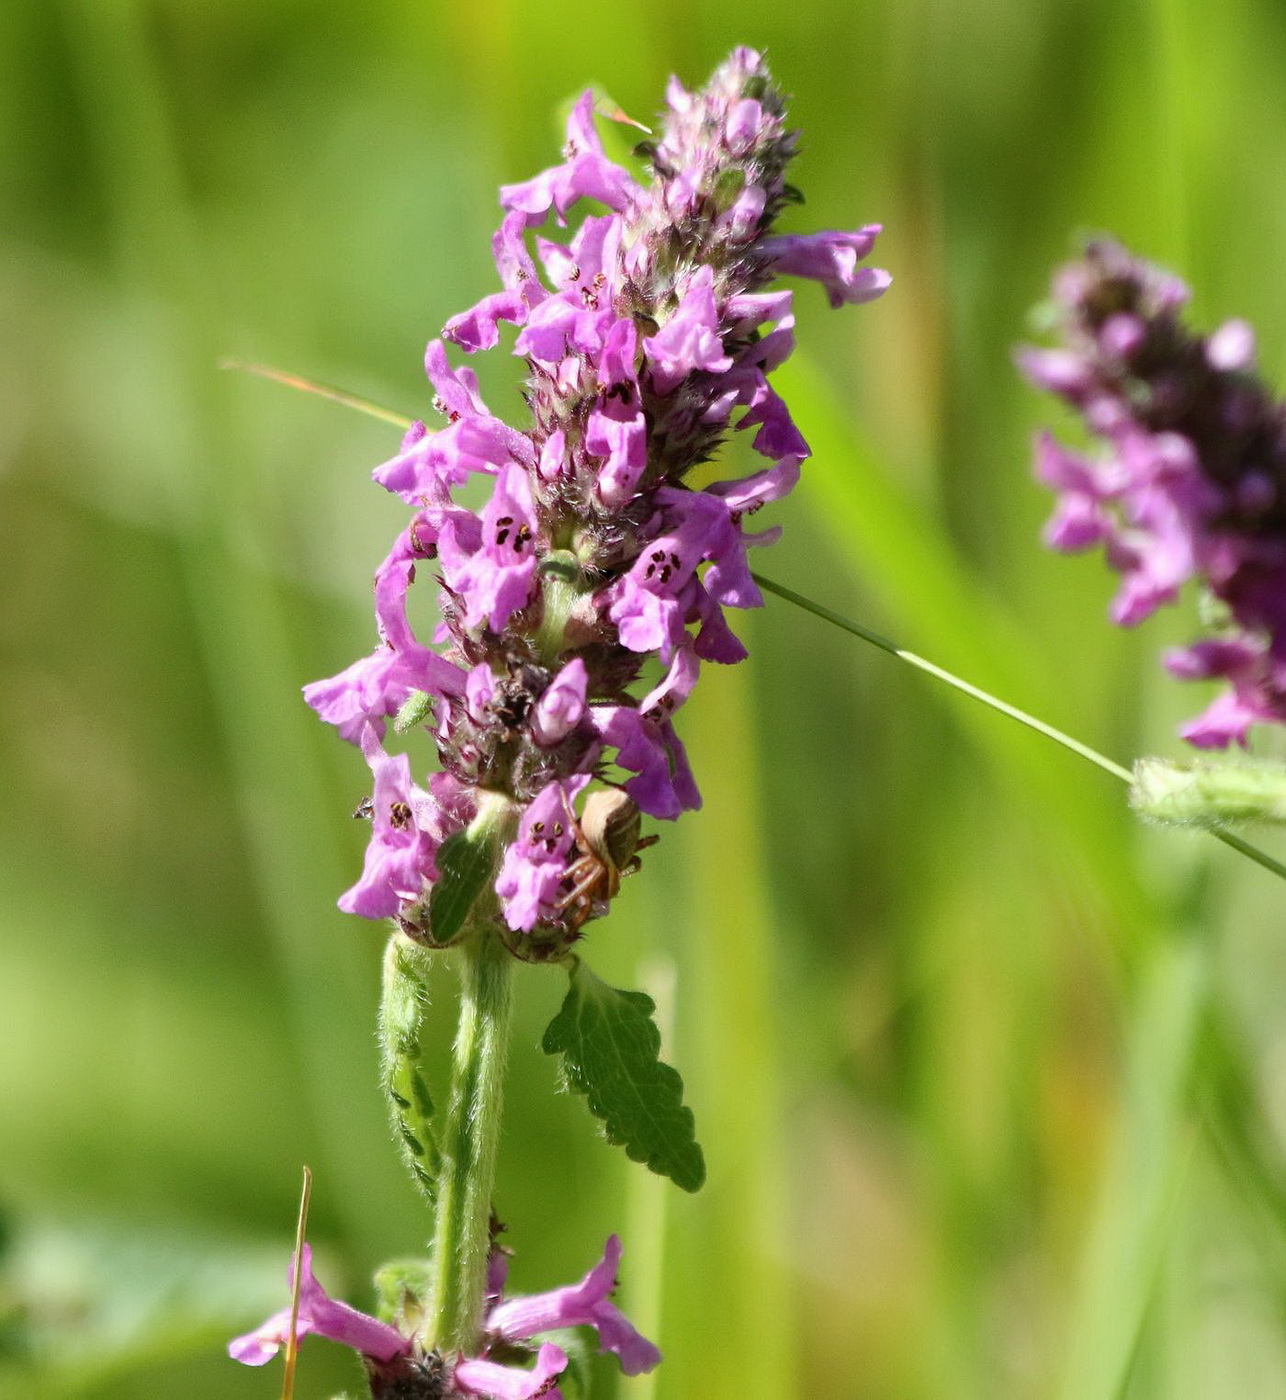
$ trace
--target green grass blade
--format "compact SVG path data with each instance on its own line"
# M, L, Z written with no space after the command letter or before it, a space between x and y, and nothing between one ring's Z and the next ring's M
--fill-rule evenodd
M1159 947L1147 972L1128 1037L1124 1088L1074 1309L1060 1396L1065 1400L1113 1400L1124 1393L1152 1299L1191 1147L1187 1109L1201 1027L1209 993L1209 955L1196 937L1180 937Z

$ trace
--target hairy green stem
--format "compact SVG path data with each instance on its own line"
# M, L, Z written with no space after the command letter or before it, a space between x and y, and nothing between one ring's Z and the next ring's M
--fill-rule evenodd
M436 1200L440 1155L432 1125L434 1106L421 1073L420 1031L428 994L422 975L423 953L401 933L392 934L384 956L382 993L378 1026L381 1055L381 1080L397 1145L413 1181L431 1204Z
M444 1139L433 1250L433 1282L429 1300L427 1343L443 1351L477 1352L491 1232L492 1197L503 1097L503 1080L511 1028L511 958L494 932L480 928L461 945L461 1013L453 1054L453 1078Z
M976 700L1059 744L1128 785L1133 783L1133 774L1121 765L1062 731L1013 706L896 644L878 633L759 574L753 574L755 581L767 591L867 642L938 679ZM1286 866L1259 848L1224 829L1209 829L1209 834L1280 878L1286 879Z

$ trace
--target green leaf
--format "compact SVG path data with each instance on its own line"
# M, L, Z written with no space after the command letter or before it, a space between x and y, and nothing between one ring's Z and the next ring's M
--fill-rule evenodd
M448 837L439 849L436 858L440 875L431 892L429 902L429 931L434 944L447 944L459 936L477 899L489 882L494 866L494 832L489 828L471 828Z
M571 973L569 991L560 1011L547 1028L541 1046L547 1054L561 1054L568 1087L585 1095L592 1113L603 1121L608 1142L624 1147L629 1157L670 1178L683 1189L694 1193L706 1179L703 1153L696 1141L693 1112L682 1104L682 1078L673 1068L659 1060L660 1034L652 1019L655 1003L644 993L618 990L602 982L583 962L577 961Z

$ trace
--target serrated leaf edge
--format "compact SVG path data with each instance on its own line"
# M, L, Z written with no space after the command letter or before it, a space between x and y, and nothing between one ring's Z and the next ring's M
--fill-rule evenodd
M585 1097L591 1112L602 1124L607 1142L624 1149L628 1157L692 1193L699 1190L705 1179L704 1155L695 1135L695 1115L683 1101L684 1082L678 1070L660 1058L661 1036L652 1018L656 1004L646 993L615 988L601 980L579 959L570 972L570 985L562 1006L545 1031L541 1044L545 1053L561 1055L564 1078L569 1088ZM694 1172L683 1171L681 1176L666 1167L667 1158L660 1152L631 1144L616 1115L609 1116L609 1110L580 1066L568 1056L570 1040L560 1035L558 1028L565 1018L569 1028L582 1018L573 1015L572 1000L578 996L585 1005L591 995L602 1000L606 993L620 998L643 1013L638 1025L644 1038L647 1062L653 1067L659 1093L675 1101L675 1115L687 1128L687 1140L678 1153L670 1152L669 1159L690 1158ZM620 1079L631 1086L643 1117L658 1125L657 1136L664 1141L669 1135L660 1130L658 1120L637 1088L638 1081L626 1071L614 1041L611 1046L621 1065ZM577 985L581 977L592 979L587 991Z

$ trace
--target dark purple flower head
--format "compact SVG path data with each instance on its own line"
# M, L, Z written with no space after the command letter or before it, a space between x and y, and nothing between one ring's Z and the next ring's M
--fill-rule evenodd
M1017 362L1032 381L1071 404L1103 446L1092 455L1066 448L1044 434L1037 441L1037 475L1059 495L1044 537L1053 548L1071 552L1103 544L1108 562L1123 578L1110 612L1117 624L1132 626L1177 597L1183 584L1196 577L1221 606L1225 618L1218 635L1167 657L1167 668L1180 678L1225 678L1232 687L1181 732L1199 748L1244 743L1251 724L1286 721L1286 408L1253 372L1254 338L1247 323L1234 319L1205 337L1188 330L1180 317L1189 295L1181 281L1106 239L1091 242L1082 258L1059 270L1052 287L1061 343L1054 349L1022 349Z
M503 1300L504 1256L496 1252L492 1258L481 1342L476 1356L448 1356L425 1350L416 1339L327 1295L311 1273L311 1247L304 1245L296 1338L316 1334L354 1349L362 1356L376 1398L419 1397L423 1400L520 1400L559 1400L558 1379L570 1362L564 1349L552 1341L539 1341L540 1335L583 1326L596 1330L601 1351L615 1353L626 1376L650 1371L662 1361L659 1350L641 1335L611 1300L622 1251L617 1235L608 1238L602 1260L578 1283L529 1297ZM284 1345L290 1329L291 1308L273 1314L260 1327L228 1344L230 1357L256 1367L268 1363ZM288 1282L293 1285L293 1262Z
M507 849L497 853L497 926L519 953L530 936L556 954L610 901L621 869L598 870L574 804L593 799L592 781L619 786L643 814L670 820L701 801L672 719L695 685L701 662L735 663L747 654L724 614L763 603L748 567L747 549L772 542L778 531L749 529L750 516L790 492L810 451L768 378L793 350L792 293L769 285L782 273L820 281L833 305L871 300L888 286L888 274L862 266L879 230L777 235L775 219L796 197L784 179L797 139L786 126L784 101L757 52L738 48L699 92L672 82L660 135L640 149L651 170L638 178L605 156L588 93L571 112L563 163L500 193L504 217L492 245L501 288L451 320L425 356L443 426L416 425L374 478L416 512L376 579L382 649L337 677L308 688L309 703L372 757L388 715L429 714L441 766L460 792L487 792L477 810L508 802ZM400 765L380 748L371 765L413 820L392 827L379 800L367 872L345 901L361 913L398 913L413 927L439 844L456 828L467 803L434 817ZM529 421L514 429L488 411L471 370L450 365L447 343L468 355L497 347L502 324L514 327L514 354L524 363ZM748 477L695 487L687 478L734 432L744 432L766 465ZM408 621L408 592L432 561L440 587L436 653L415 638ZM454 499L462 484L489 477L490 500L476 513ZM584 199L596 206L568 235L555 237ZM640 684L651 657L666 671L660 684Z

